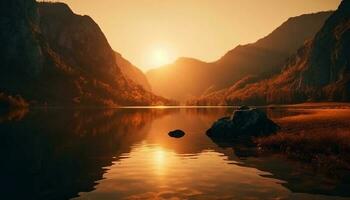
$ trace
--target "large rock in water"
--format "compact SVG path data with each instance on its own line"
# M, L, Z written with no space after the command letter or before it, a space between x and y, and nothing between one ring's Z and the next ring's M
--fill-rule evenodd
M277 124L270 120L264 112L258 109L254 108L249 108L245 107L237 110L233 113L232 117L226 117L222 118L215 122L209 130L207 130L207 135L212 138L221 139L232 139L237 137L246 136L255 136L266 135L274 133L280 128Z

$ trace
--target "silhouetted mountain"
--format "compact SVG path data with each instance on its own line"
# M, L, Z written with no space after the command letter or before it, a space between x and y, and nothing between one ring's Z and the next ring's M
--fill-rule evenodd
M14 0L15 1L6 0L1 2L2 14L1 22L2 29L0 40L3 45L1 49L3 55L1 59L2 65L0 71L0 91L4 92L9 95L20 95L33 103L55 105L86 105L93 106L102 105L106 106L127 105L148 105L169 103L166 99L154 95L132 81L126 79L115 62L115 55L98 25L89 17L74 14L66 4L60 3L37 3L33 0L24 1Z
M145 75L142 71L127 60L119 53L117 52L115 52L116 62L119 67L124 75L129 79L130 79L136 83L144 87L147 91L151 91L152 90L150 85Z
M209 85L209 80L213 80L220 77L215 77L206 70L211 69L211 65L202 61L191 58L180 58L172 64L161 67L157 69L151 70L145 74L146 75L151 84L152 89L154 93L159 95L161 94L169 98L180 100L189 98L195 95L200 95Z
M319 13L303 15L289 19L269 35L252 44L242 45L238 46L229 52L217 61L212 63L206 63L198 61L182 59L182 62L178 62L149 71L147 76L155 93L167 97L183 100L190 96L198 96L209 90L215 91L229 87L236 82L244 77L253 75L263 79L280 72L286 59L296 51L307 39L311 39L322 26L324 22L332 12L321 12Z
M216 93L209 94L188 103L193 104L261 104L284 103L295 103L307 101L350 101L350 1L343 0L337 11L332 14L327 20L321 29L312 40L307 41L304 46L299 49L295 55L289 58L281 73L269 79L261 81L255 81L243 87L237 88L232 88L221 91L219 100Z

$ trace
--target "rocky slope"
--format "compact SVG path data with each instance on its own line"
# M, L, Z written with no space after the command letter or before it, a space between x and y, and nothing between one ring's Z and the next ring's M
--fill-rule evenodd
M138 85L124 77L115 61L115 55L97 24L89 17L74 14L67 5L60 3L37 3L33 0L22 1L18 0L1 2L3 10L1 21L2 30L0 40L3 45L1 49L3 57L0 59L3 64L0 70L0 91L10 95L20 95L34 104L43 104L61 106L71 105L92 106L145 105L170 103L165 99L154 95Z
M206 63L192 59L182 59L181 62L177 62L148 72L147 76L155 93L180 100L184 100L190 96L198 96L209 91L217 91L231 86L244 77L253 75L263 79L279 72L283 66L285 60L297 50L308 39L312 38L320 29L325 21L332 12L319 12L321 13L308 14L295 17L289 19L269 35L252 44L241 45L230 51L216 62L212 63Z
M122 73L129 79L133 81L137 84L142 86L142 87L148 91L152 91L150 84L147 78L143 72L138 68L131 63L123 57L120 53L116 52L115 51L116 62L119 67L120 68Z
M6 1L1 1L1 16L0 24L2 28L0 34L0 40L2 45L0 49L1 53L0 82L0 91L11 93L15 93L20 91L26 96L30 94L32 90L34 90L36 84L30 82L33 80L36 81L44 69L44 66L48 52L47 47L42 38L39 32L38 21L38 17L35 2L34 0L30 1L24 1L16 0L12 1L8 0ZM26 90L24 86L28 86Z
M307 101L350 101L350 1L343 0L337 11L328 18L319 32L315 35L314 39L308 41L299 49L295 55L290 57L284 67L281 73L269 79L261 81L254 81L241 87L234 87L215 93L211 93L193 101L187 102L191 104L252 104L295 103Z

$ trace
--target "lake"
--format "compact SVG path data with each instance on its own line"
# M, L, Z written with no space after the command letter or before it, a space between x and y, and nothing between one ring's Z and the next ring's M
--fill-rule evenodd
M290 199L350 199L350 177L330 177L321 173L304 163L288 159L280 155L256 156L251 147L239 144L225 145L215 143L204 134L214 121L233 112L234 108L217 107L209 108L131 108L109 109L34 109L30 111L25 110L4 114L0 117L1 155L1 199L73 199L78 200L159 199ZM268 115L277 120L283 117L304 114L300 109L284 107L268 110ZM175 129L180 129L186 132L185 136L178 139L169 137L168 132Z

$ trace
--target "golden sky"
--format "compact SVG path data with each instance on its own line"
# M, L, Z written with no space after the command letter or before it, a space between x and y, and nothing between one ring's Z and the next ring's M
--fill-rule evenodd
M112 47L137 66L146 71L152 67L171 62L181 56L192 57L206 61L215 61L237 45L253 42L266 35L290 17L313 12L336 9L341 0L59 0L66 3L77 13L91 16L101 27Z

